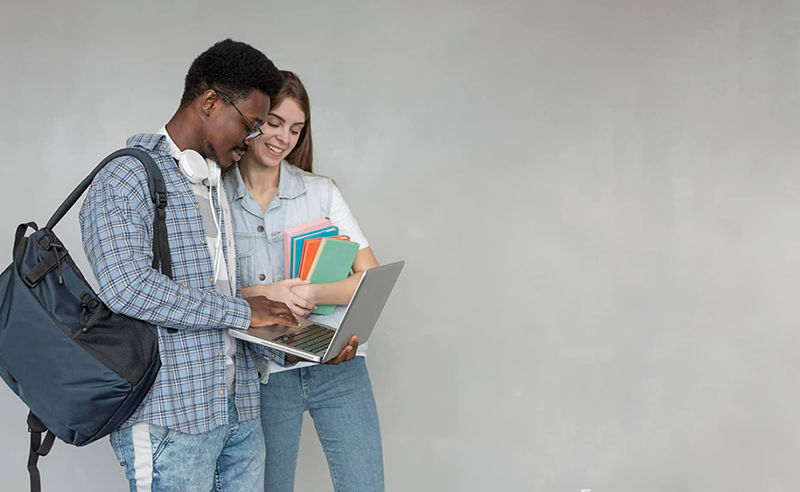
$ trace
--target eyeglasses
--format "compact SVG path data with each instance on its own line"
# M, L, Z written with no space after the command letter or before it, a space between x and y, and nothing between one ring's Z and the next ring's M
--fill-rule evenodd
M238 108L234 103L230 96L217 90L214 90L216 94L225 98L243 118L247 127L250 132L245 138L244 140L251 140L259 137L263 135L263 133L259 127L255 127L250 124L245 116Z

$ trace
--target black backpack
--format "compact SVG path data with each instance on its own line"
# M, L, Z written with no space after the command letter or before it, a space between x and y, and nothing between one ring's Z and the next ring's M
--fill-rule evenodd
M32 222L18 226L14 240L13 261L0 276L0 376L30 409L27 421L31 439L28 464L32 492L42 490L37 465L38 458L48 454L56 437L70 444L82 446L106 436L128 419L146 396L161 366L156 328L143 321L114 313L99 299L73 261L65 247L53 232L55 226L88 188L96 174L109 162L120 156L132 156L143 164L147 172L150 195L155 206L153 241L154 260L152 267L172 278L170 254L166 226L166 192L163 177L154 160L145 151L127 148L109 155L76 188L41 229ZM28 226L36 232L25 238Z

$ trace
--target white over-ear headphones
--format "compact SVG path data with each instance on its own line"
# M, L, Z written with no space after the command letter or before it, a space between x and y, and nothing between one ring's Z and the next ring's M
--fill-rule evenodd
M180 153L179 158L179 166L182 171L190 182L194 184L204 184L208 186L216 186L220 179L221 171L218 165L214 162L208 159L204 159L199 153L192 149L188 149Z
M217 199L221 204L221 189L220 182L221 170L218 164L212 160L203 158L199 153L192 149L188 149L180 153L178 160L180 169L191 183L196 184L202 184L208 187L209 193L209 202L214 224L217 230L217 240L214 246L214 281L216 284L222 260L222 237L221 224L216 215L215 208L211 195L211 186L217 187Z

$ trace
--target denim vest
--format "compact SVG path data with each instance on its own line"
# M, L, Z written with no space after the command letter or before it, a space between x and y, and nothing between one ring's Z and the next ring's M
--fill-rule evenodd
M291 227L329 216L333 184L332 179L308 173L284 161L281 165L278 190L265 213L245 185L238 167L224 175L224 187L230 205L238 267L237 272L238 285L242 287L275 282L285 278L285 269L283 231ZM337 306L333 316L312 316L311 320L335 327L339 325L345 310L345 306ZM266 362L255 356L256 366L263 373L266 368Z

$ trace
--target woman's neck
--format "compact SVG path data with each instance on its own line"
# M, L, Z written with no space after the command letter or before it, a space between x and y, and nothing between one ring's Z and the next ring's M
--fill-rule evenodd
M272 167L260 165L248 159L246 153L245 156L238 164L244 183L262 210L266 213L273 198L277 191L279 184L280 172L281 166Z
M247 187L254 196L265 194L273 194L279 185L280 173L281 166L270 167L260 165L248 159L246 155L238 164L244 182Z

